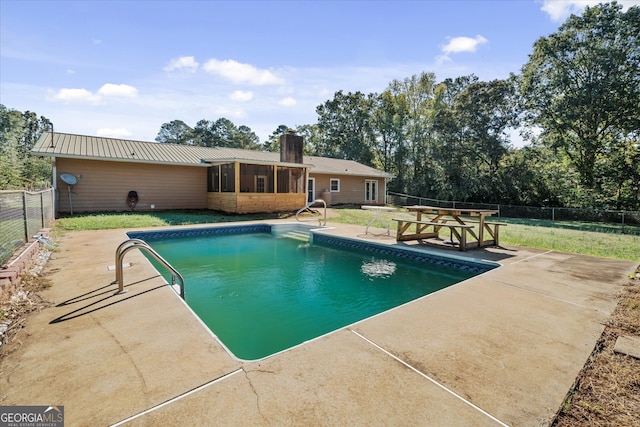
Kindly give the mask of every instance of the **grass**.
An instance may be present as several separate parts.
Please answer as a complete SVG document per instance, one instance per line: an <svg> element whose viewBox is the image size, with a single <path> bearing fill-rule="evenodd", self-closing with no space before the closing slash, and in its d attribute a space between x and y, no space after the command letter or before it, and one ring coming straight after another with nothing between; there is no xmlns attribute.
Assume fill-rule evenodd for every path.
<svg viewBox="0 0 640 427"><path fill-rule="evenodd" d="M508 226L500 228L500 243L506 246L519 246L634 261L640 260L640 235L632 234L622 234L619 226L596 223L548 221L500 218L499 222L507 222ZM74 230L92 230L167 226L275 219L292 217L292 213L278 214L256 214L240 215L224 214L211 211L172 211L168 212L158 212L87 214L61 218L57 221L56 232L62 232ZM330 218L330 222L365 226L371 219L374 213L356 207L332 208L334 215ZM382 217L389 222L393 218L413 218L413 214L400 210L396 212L383 212ZM626 231L637 229L627 226Z"/></svg>
<svg viewBox="0 0 640 427"><path fill-rule="evenodd" d="M56 231L61 232L67 231L112 229L168 226L227 222L282 218L282 214L238 215L231 215L218 213L211 211L169 211L165 212L145 212L139 213L135 212L86 214L81 214L57 219Z"/></svg>
<svg viewBox="0 0 640 427"><path fill-rule="evenodd" d="M633 234L622 234L619 228L608 228L598 223L594 224L571 222L557 222L520 219L499 218L499 222L505 222L509 225L500 229L500 244L507 246L519 246L602 257L634 261L640 260L640 236ZM347 209L334 209L340 215L330 221L347 224L363 225L372 219L372 212L349 208ZM388 220L395 218L414 218L413 214L400 210L396 212L383 212L382 217ZM609 232L603 232L597 230L609 230Z"/></svg>

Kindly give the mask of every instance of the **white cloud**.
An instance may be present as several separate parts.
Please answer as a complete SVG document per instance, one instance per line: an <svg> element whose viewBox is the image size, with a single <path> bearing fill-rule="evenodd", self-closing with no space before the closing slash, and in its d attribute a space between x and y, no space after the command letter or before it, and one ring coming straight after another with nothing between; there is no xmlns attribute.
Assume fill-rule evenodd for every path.
<svg viewBox="0 0 640 427"><path fill-rule="evenodd" d="M210 73L218 75L234 83L239 84L244 83L254 85L279 85L284 83L283 79L277 76L271 71L264 69L259 69L249 64L240 63L234 60L223 60L211 59L204 64L203 69Z"/></svg>
<svg viewBox="0 0 640 427"><path fill-rule="evenodd" d="M441 65L447 62L453 61L449 55L465 52L475 52L480 44L488 43L487 39L480 35L478 35L474 38L463 36L449 38L448 42L441 47L442 54L436 57L436 65Z"/></svg>
<svg viewBox="0 0 640 427"><path fill-rule="evenodd" d="M129 98L135 98L138 94L138 90L134 87L129 85L123 84L115 84L107 83L102 86L98 91L98 95L110 97Z"/></svg>
<svg viewBox="0 0 640 427"><path fill-rule="evenodd" d="M282 99L278 102L279 105L287 107L291 107L296 105L297 103L296 99L295 99L291 97L287 97Z"/></svg>
<svg viewBox="0 0 640 427"><path fill-rule="evenodd" d="M129 138L133 135L130 131L124 128L101 128L96 130L96 135L103 137L120 138Z"/></svg>
<svg viewBox="0 0 640 427"><path fill-rule="evenodd" d="M477 35L475 38L465 37L464 36L458 37L450 38L447 44L442 47L442 51L446 55L453 53L468 52L475 52L479 45L487 43L489 41L481 35Z"/></svg>
<svg viewBox="0 0 640 427"><path fill-rule="evenodd" d="M170 61L168 65L163 68L166 71L182 70L190 72L194 72L198 69L199 63L195 60L194 56L185 56L183 57L175 58Z"/></svg>
<svg viewBox="0 0 640 427"><path fill-rule="evenodd" d="M54 93L52 99L68 103L96 105L102 104L105 97L116 98L136 98L138 94L138 90L132 86L124 84L116 84L106 83L95 93L83 88L63 88Z"/></svg>
<svg viewBox="0 0 640 427"><path fill-rule="evenodd" d="M603 0L543 0L541 10L547 13L553 21L558 22L563 21L572 14L581 14L585 7L590 6L595 6L598 4L603 2ZM640 0L619 0L618 3L622 5L624 10L635 5L640 5Z"/></svg>
<svg viewBox="0 0 640 427"><path fill-rule="evenodd" d="M237 90L230 94L229 97L231 100L245 102L251 100L253 97L253 92L249 91L245 91Z"/></svg>
<svg viewBox="0 0 640 427"><path fill-rule="evenodd" d="M71 103L90 104L92 105L99 104L101 100L101 97L96 95L85 89L71 88L62 88L53 95L53 99L65 102L66 103Z"/></svg>

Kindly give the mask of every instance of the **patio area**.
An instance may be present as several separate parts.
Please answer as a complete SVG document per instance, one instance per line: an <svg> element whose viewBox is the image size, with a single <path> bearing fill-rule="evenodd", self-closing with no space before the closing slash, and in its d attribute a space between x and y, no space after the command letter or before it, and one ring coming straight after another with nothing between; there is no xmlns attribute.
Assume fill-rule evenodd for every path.
<svg viewBox="0 0 640 427"><path fill-rule="evenodd" d="M125 261L132 265L124 270L127 293L114 294L114 249L126 239L125 230L70 232L62 237L45 270L54 285L41 294L54 305L32 315L18 338L20 344L0 365L0 405L64 405L67 425L105 426L110 425L151 426L180 424L189 425L372 425L548 426L593 348L617 302L616 294L638 265L630 262L523 248L483 248L466 251L463 256L497 261L502 267L258 362L241 362L228 354L138 250L127 254ZM327 233L393 245L420 247L417 242L397 243L393 232L365 233L365 227L329 223ZM453 248L423 248L460 256Z"/></svg>

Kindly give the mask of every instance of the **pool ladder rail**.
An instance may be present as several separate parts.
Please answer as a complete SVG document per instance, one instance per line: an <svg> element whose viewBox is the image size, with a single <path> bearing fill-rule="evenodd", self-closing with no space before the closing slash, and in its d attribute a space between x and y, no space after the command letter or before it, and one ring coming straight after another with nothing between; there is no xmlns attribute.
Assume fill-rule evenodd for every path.
<svg viewBox="0 0 640 427"><path fill-rule="evenodd" d="M299 215L305 210L309 210L311 206L315 205L316 203L320 203L324 205L324 213L323 217L317 218L320 226L326 226L327 214L327 205L324 199L317 199L307 203L303 208L299 209L296 213L296 220L299 222L303 222L314 221L314 218L306 219L300 219Z"/></svg>
<svg viewBox="0 0 640 427"><path fill-rule="evenodd" d="M183 300L185 297L184 280L181 274L143 240L134 238L125 241L119 245L116 251L115 257L116 279L112 284L118 284L118 289L117 293L127 292L124 290L123 269L123 262L125 254L131 250L136 249L142 250L146 252L163 265L172 273L171 285L172 289L178 293ZM176 285L179 284L179 291L176 291Z"/></svg>

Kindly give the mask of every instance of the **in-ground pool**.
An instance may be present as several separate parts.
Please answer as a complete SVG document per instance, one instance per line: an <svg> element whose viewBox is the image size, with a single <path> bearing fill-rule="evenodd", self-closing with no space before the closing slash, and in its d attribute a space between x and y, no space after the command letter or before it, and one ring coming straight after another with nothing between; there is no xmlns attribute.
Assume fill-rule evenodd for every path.
<svg viewBox="0 0 640 427"><path fill-rule="evenodd" d="M496 264L459 257L449 257L332 236L306 231L307 239L300 238L300 224L232 226L128 233L129 237L143 239L184 276L185 284L185 298L188 305L237 358L247 360L260 359L416 299L494 268ZM158 267L163 274L165 269Z"/></svg>

